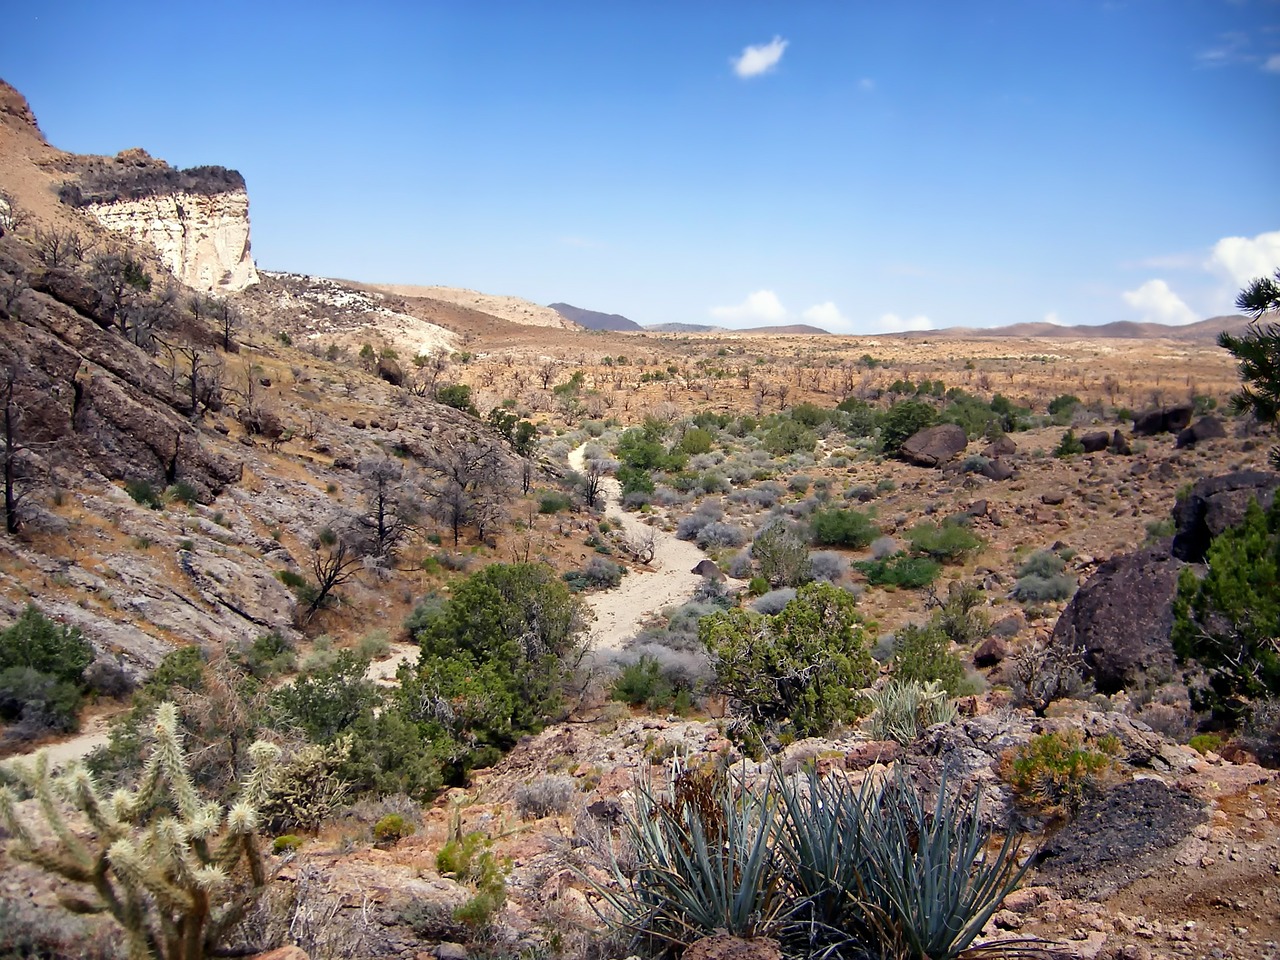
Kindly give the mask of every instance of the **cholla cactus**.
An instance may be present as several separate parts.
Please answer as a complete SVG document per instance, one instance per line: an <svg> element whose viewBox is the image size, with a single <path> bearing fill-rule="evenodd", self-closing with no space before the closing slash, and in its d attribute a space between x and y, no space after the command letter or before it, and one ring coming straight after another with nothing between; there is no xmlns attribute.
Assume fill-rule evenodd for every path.
<svg viewBox="0 0 1280 960"><path fill-rule="evenodd" d="M53 836L39 839L18 816L15 794L7 787L0 788L0 817L13 835L10 852L51 872L94 888L98 901L78 901L73 908L93 912L109 911L126 932L131 960L202 960L263 890L267 879L257 843L258 807L270 786L279 749L261 741L249 748L254 769L243 781L238 799L225 812L219 804L206 802L198 795L190 777L173 703L162 703L154 713L153 749L135 791L120 790L105 798L88 772L78 765L62 776L51 776L47 756L40 752L32 764L14 762L9 768L32 793ZM81 840L68 823L58 799L66 800L83 814L92 830L92 837ZM243 860L249 880L232 877Z"/></svg>

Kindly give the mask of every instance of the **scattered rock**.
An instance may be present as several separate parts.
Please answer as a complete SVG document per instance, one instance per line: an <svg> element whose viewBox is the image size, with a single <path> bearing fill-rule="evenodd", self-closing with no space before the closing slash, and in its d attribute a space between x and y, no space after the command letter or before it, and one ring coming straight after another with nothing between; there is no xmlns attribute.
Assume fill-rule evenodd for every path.
<svg viewBox="0 0 1280 960"><path fill-rule="evenodd" d="M1001 435L986 446L983 451L983 455L991 459L996 459L1002 457L1013 455L1017 452L1017 445L1015 441L1007 435Z"/></svg>
<svg viewBox="0 0 1280 960"><path fill-rule="evenodd" d="M1066 497L1065 493L1060 492L1044 493L1040 498L1042 504L1053 506L1060 505L1065 502Z"/></svg>
<svg viewBox="0 0 1280 960"><path fill-rule="evenodd" d="M856 743L845 753L845 766L847 770L864 770L876 764L887 764L901 759L903 755L903 747L895 741L868 741Z"/></svg>
<svg viewBox="0 0 1280 960"><path fill-rule="evenodd" d="M1173 620L1172 607L1178 576L1184 564L1156 547L1131 554L1118 555L1103 563L1072 598L1055 625L1051 642L1054 646L1081 651L1099 692L1110 694L1125 688L1143 673L1151 677L1170 676L1173 670L1173 653L1169 638Z"/></svg>
<svg viewBox="0 0 1280 960"><path fill-rule="evenodd" d="M916 465L928 467L938 467L953 459L967 447L967 439L963 428L955 424L942 424L919 431L902 444L900 451L903 458Z"/></svg>
<svg viewBox="0 0 1280 960"><path fill-rule="evenodd" d="M470 954L464 945L452 942L442 942L435 947L434 954L437 960L468 960Z"/></svg>
<svg viewBox="0 0 1280 960"><path fill-rule="evenodd" d="M997 637L990 637L981 644L974 652L973 659L975 666L985 669L996 666L1008 656L1008 648L1004 641Z"/></svg>
<svg viewBox="0 0 1280 960"><path fill-rule="evenodd" d="M994 459L987 462L980 470L980 474L988 479L995 481L1003 481L1011 479L1015 473L1014 468L1006 461L1002 459Z"/></svg>

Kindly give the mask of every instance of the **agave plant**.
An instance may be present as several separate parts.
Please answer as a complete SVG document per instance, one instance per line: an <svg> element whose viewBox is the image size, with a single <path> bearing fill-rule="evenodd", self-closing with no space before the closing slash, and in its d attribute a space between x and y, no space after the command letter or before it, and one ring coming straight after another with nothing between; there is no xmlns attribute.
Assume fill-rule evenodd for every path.
<svg viewBox="0 0 1280 960"><path fill-rule="evenodd" d="M722 770L714 769L677 769L668 788L660 791L646 780L636 790L634 812L626 819L622 838L633 850L639 865L631 877L613 861L614 887L599 889L633 939L660 954L678 954L686 945L720 930L745 939L779 934L790 905L784 891L781 864L774 847L775 802L771 791L735 790Z"/></svg>

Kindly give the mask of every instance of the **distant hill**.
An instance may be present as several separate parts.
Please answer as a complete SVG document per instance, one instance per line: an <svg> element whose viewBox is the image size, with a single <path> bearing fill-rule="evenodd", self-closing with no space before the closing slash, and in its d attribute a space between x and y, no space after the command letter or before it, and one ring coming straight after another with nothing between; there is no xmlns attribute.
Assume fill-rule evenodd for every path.
<svg viewBox="0 0 1280 960"><path fill-rule="evenodd" d="M566 303L552 303L547 306L565 318L589 330L604 331L638 331L643 329L640 325L622 315L608 314L576 307Z"/></svg>
<svg viewBox="0 0 1280 960"><path fill-rule="evenodd" d="M754 335L830 335L828 331L811 325L801 324L752 327L753 328L730 328L711 325L671 322L659 324L647 325L642 329L650 332L685 333L749 334Z"/></svg>
<svg viewBox="0 0 1280 960"><path fill-rule="evenodd" d="M917 338L930 338L937 337L1010 338L1107 339L1167 339L1201 341L1214 341L1222 331L1238 334L1248 326L1250 320L1241 314L1215 317L1185 325L1174 325L1120 321L1097 325L1062 326L1041 322L1024 323L990 328L953 327L891 335Z"/></svg>

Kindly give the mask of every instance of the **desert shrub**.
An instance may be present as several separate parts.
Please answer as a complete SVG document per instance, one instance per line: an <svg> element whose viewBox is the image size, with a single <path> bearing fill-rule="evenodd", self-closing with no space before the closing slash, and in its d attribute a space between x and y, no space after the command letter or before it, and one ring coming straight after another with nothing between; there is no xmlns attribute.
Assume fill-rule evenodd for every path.
<svg viewBox="0 0 1280 960"><path fill-rule="evenodd" d="M946 598L937 603L938 608L931 620L948 640L961 646L973 644L987 636L990 629L990 619L984 607L984 591L975 583L956 581L949 584Z"/></svg>
<svg viewBox="0 0 1280 960"><path fill-rule="evenodd" d="M706 616L699 625L699 638L712 659L716 686L730 698L738 718L731 733L755 748L763 747L765 737L783 733L800 737L825 735L835 724L854 721L865 709L856 691L868 686L875 673L864 632L851 595L829 584L813 583L800 588L794 598L777 615L767 616L735 609Z"/></svg>
<svg viewBox="0 0 1280 960"><path fill-rule="evenodd" d="M273 677L292 670L296 663L296 652L293 644L276 630L268 634L261 635L251 642L241 644L233 648L231 652L232 659L249 675L261 679Z"/></svg>
<svg viewBox="0 0 1280 960"><path fill-rule="evenodd" d="M950 651L950 640L936 622L926 626L906 625L895 634L891 668L893 677L898 680L923 685L936 681L954 696L965 678L964 665L958 656Z"/></svg>
<svg viewBox="0 0 1280 960"><path fill-rule="evenodd" d="M816 435L795 421L788 419L780 422L766 433L762 442L763 448L775 456L785 456L800 452L811 453L817 441Z"/></svg>
<svg viewBox="0 0 1280 960"><path fill-rule="evenodd" d="M144 480L126 481L125 489L129 496L140 505L159 510L163 505L163 500L161 496L148 481Z"/></svg>
<svg viewBox="0 0 1280 960"><path fill-rule="evenodd" d="M308 743L298 749L279 767L275 783L264 797L260 807L261 824L272 833L295 830L318 831L349 798L353 786L343 774L352 752L354 737L341 736L331 744Z"/></svg>
<svg viewBox="0 0 1280 960"><path fill-rule="evenodd" d="M697 545L705 550L739 547L747 542L747 533L745 529L735 524L717 521L706 525L699 532L696 538Z"/></svg>
<svg viewBox="0 0 1280 960"><path fill-rule="evenodd" d="M272 846L272 850L275 854L280 855L296 852L304 843L303 839L295 834L287 834L276 837L273 841Z"/></svg>
<svg viewBox="0 0 1280 960"><path fill-rule="evenodd" d="M921 731L935 724L951 722L959 715L942 682L935 680L924 683L894 678L870 696L872 711L869 721L870 735L877 740L895 740L905 746L914 741Z"/></svg>
<svg viewBox="0 0 1280 960"><path fill-rule="evenodd" d="M819 551L810 554L809 559L810 574L813 580L830 582L834 583L842 580L847 571L847 562L841 554L829 551Z"/></svg>
<svg viewBox="0 0 1280 960"><path fill-rule="evenodd" d="M606 589L618 587L626 569L621 565L602 556L597 556L589 559L582 569L564 572L562 578L572 592L577 593L593 589Z"/></svg>
<svg viewBox="0 0 1280 960"><path fill-rule="evenodd" d="M382 846L393 846L401 840L416 833L416 825L398 813L391 813L381 818L375 823L372 831L375 842Z"/></svg>
<svg viewBox="0 0 1280 960"><path fill-rule="evenodd" d="M358 658L373 660L386 657L390 654L390 637L386 630L380 628L371 631L361 636L354 649Z"/></svg>
<svg viewBox="0 0 1280 960"><path fill-rule="evenodd" d="M1188 746L1195 750L1202 755L1212 752L1217 752L1223 743L1222 737L1218 734L1210 733L1198 734L1191 737L1188 742Z"/></svg>
<svg viewBox="0 0 1280 960"><path fill-rule="evenodd" d="M1068 599L1075 592L1077 585L1075 579L1065 573L1065 562L1057 553L1042 550L1035 553L1017 569L1017 581L1009 595L1018 601L1035 603Z"/></svg>
<svg viewBox="0 0 1280 960"><path fill-rule="evenodd" d="M1045 813L1056 816L1073 816L1087 796L1099 789L1104 777L1113 769L1115 755L1119 750L1119 741L1110 736L1100 738L1090 747L1077 729L1063 732L1051 732L1033 737L1028 743L1006 752L1001 759L1000 772L1020 801Z"/></svg>
<svg viewBox="0 0 1280 960"><path fill-rule="evenodd" d="M483 931L489 927L493 917L504 905L506 894L506 878L511 868L510 861L496 856L491 850L492 842L485 834L475 831L450 840L437 854L436 865L440 873L474 889L475 895L454 910L453 918L473 931Z"/></svg>
<svg viewBox="0 0 1280 960"><path fill-rule="evenodd" d="M679 447L683 452L692 456L709 453L714 444L714 437L710 432L699 427L695 427L685 431L684 435L679 443Z"/></svg>
<svg viewBox="0 0 1280 960"><path fill-rule="evenodd" d="M753 562L749 550L741 550L730 559L726 571L728 576L738 579L749 579L753 570Z"/></svg>
<svg viewBox="0 0 1280 960"><path fill-rule="evenodd" d="M64 682L79 684L84 671L93 660L93 650L78 628L57 623L44 616L35 605L28 605L12 626L0 632L0 669L23 667L44 673Z"/></svg>
<svg viewBox="0 0 1280 960"><path fill-rule="evenodd" d="M618 468L617 475L624 496L635 494L652 495L655 490L655 484L649 471L645 469L625 465Z"/></svg>
<svg viewBox="0 0 1280 960"><path fill-rule="evenodd" d="M681 518L677 525L676 534L677 539L689 541L694 540L702 529L709 524L723 519L723 509L718 501L706 501L698 506L694 512Z"/></svg>
<svg viewBox="0 0 1280 960"><path fill-rule="evenodd" d="M885 453L896 453L904 442L917 432L937 422L937 412L931 404L918 400L903 400L893 404L884 415L881 424L881 446Z"/></svg>
<svg viewBox="0 0 1280 960"><path fill-rule="evenodd" d="M6 733L10 739L29 740L51 732L70 732L78 728L78 715L84 683L84 674L93 659L92 648L77 628L62 625L48 619L33 605L28 605L13 625L0 633L0 718L15 725Z"/></svg>
<svg viewBox="0 0 1280 960"><path fill-rule="evenodd" d="M572 807L574 798L578 795L578 783L573 777L558 775L543 775L529 783L523 784L514 791L513 797L519 816L526 820L543 818L549 816L567 813Z"/></svg>
<svg viewBox="0 0 1280 960"><path fill-rule="evenodd" d="M537 494L539 502L539 513L548 515L566 511L572 509L572 499L564 492L556 490L545 490Z"/></svg>
<svg viewBox="0 0 1280 960"><path fill-rule="evenodd" d="M858 510L833 508L816 512L810 519L810 530L812 541L816 544L827 546L841 546L853 548L864 548L873 542L879 532L874 523L868 515Z"/></svg>
<svg viewBox="0 0 1280 960"><path fill-rule="evenodd" d="M1280 696L1280 654L1274 638L1280 637L1280 592L1275 588L1280 579L1280 497L1265 515L1256 500L1251 501L1241 524L1220 534L1211 543L1206 556L1207 573L1199 580L1190 566L1181 573L1174 605L1173 647L1179 658L1196 660L1208 674L1208 685L1194 693L1195 703L1233 724L1241 719L1249 701Z"/></svg>
<svg viewBox="0 0 1280 960"><path fill-rule="evenodd" d="M134 690L135 683L118 660L105 657L98 658L86 668L82 676L85 687L95 695L116 699L123 699Z"/></svg>
<svg viewBox="0 0 1280 960"><path fill-rule="evenodd" d="M1054 457L1063 458L1085 453L1083 444L1075 435L1074 430L1068 429L1063 435L1059 443L1053 452Z"/></svg>
<svg viewBox="0 0 1280 960"><path fill-rule="evenodd" d="M810 580L808 549L798 534L786 522L775 520L766 525L755 537L752 547L752 555L758 566L761 574L773 586L798 586Z"/></svg>
<svg viewBox="0 0 1280 960"><path fill-rule="evenodd" d="M81 703L81 691L77 685L60 680L52 675L26 667L11 667L0 671L0 718L14 725L6 733L6 738L23 741L36 739L46 734L72 732L78 729L78 713Z"/></svg>
<svg viewBox="0 0 1280 960"><path fill-rule="evenodd" d="M906 535L913 551L944 563L958 563L981 548L983 542L962 523L948 519L939 525L925 519L909 529Z"/></svg>
<svg viewBox="0 0 1280 960"><path fill-rule="evenodd" d="M755 612L765 615L775 615L781 612L789 602L795 598L797 592L795 588L780 588L763 594L754 601L751 606Z"/></svg>
<svg viewBox="0 0 1280 960"><path fill-rule="evenodd" d="M869 583L875 586L892 586L907 589L916 589L925 587L931 584L941 572L941 564L927 557L912 557L902 552L883 560L859 561L853 566L865 575Z"/></svg>
<svg viewBox="0 0 1280 960"><path fill-rule="evenodd" d="M1280 767L1280 698L1272 697L1265 697L1250 703L1245 712L1237 738L1242 746L1254 754L1262 765L1272 768Z"/></svg>
<svg viewBox="0 0 1280 960"><path fill-rule="evenodd" d="M1090 686L1084 679L1084 662L1080 651L1062 646L1033 642L1016 651L1005 663L1005 677L1010 687L1015 705L1029 707L1039 716L1043 716L1050 703L1063 699L1077 699L1089 692Z"/></svg>
<svg viewBox="0 0 1280 960"><path fill-rule="evenodd" d="M198 498L197 492L195 487L186 481L178 481L169 487L165 492L166 497L175 502L186 504L191 504L197 502Z"/></svg>
<svg viewBox="0 0 1280 960"><path fill-rule="evenodd" d="M961 465L962 472L969 473L980 473L989 466L991 461L988 457L978 454L972 454L965 457Z"/></svg>
<svg viewBox="0 0 1280 960"><path fill-rule="evenodd" d="M1081 404L1081 400L1076 396L1068 394L1055 397L1048 405L1048 411L1055 424L1064 425L1069 422L1076 408Z"/></svg>
<svg viewBox="0 0 1280 960"><path fill-rule="evenodd" d="M812 480L808 475L802 474L794 474L788 479L787 487L790 492L798 494L806 494L812 484Z"/></svg>
<svg viewBox="0 0 1280 960"><path fill-rule="evenodd" d="M900 552L901 548L898 542L893 537L885 536L881 536L872 541L870 545L872 558L876 560L884 560Z"/></svg>

